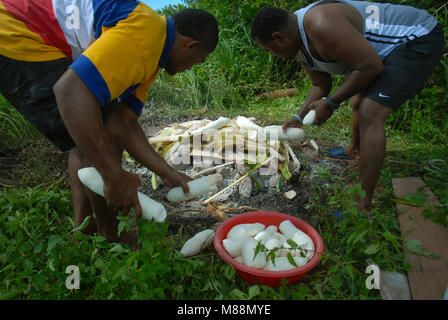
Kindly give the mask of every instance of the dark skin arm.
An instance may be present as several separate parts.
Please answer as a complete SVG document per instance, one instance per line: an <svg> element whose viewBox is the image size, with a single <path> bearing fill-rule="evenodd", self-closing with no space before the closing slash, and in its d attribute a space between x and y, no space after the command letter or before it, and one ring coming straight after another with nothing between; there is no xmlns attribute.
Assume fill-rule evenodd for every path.
<svg viewBox="0 0 448 320"><path fill-rule="evenodd" d="M340 4L327 4L318 6L310 10L306 16L304 22L308 37L320 57L327 61L336 61L344 63L350 67L351 71L342 86L332 94L331 99L337 103L341 103L367 88L382 70L383 64L381 59L374 49L362 34L362 19L357 12L354 12L352 8L348 9L346 5ZM324 123L332 114L325 100L319 100L309 104L309 109L314 109L316 112L315 124L320 125Z"/></svg>
<svg viewBox="0 0 448 320"><path fill-rule="evenodd" d="M309 70L301 59L300 60L303 67L309 76L311 80L312 86L308 95L304 103L298 112L299 116L303 119L310 110L309 106L315 101L320 99L328 95L331 89L332 85L332 79L331 75L322 72ZM283 122L283 132L285 132L288 127L302 127L302 125L295 116Z"/></svg>
<svg viewBox="0 0 448 320"><path fill-rule="evenodd" d="M107 135L102 121L98 102L96 98L73 70L70 69L62 75L53 88L61 116L69 133L80 151L100 173L104 181L104 192L107 205L126 212L133 207L136 213L137 217L141 217L142 213L137 194L137 190L141 183L137 176L124 170L121 165L121 155L117 155ZM130 154L137 152L136 159L145 164L151 164L152 156L145 157L140 154L152 150L143 133L134 129L129 132L136 141L130 143L128 138L124 146L131 149ZM166 175L166 168L162 168L159 161L155 161L154 171ZM172 173L167 183L174 183L176 177ZM142 149L143 139L146 144L146 149ZM139 152L135 150L141 148Z"/></svg>
<svg viewBox="0 0 448 320"><path fill-rule="evenodd" d="M170 188L179 185L181 186L186 194L190 191L187 182L192 180L191 178L170 167L165 160L158 155L148 141L142 129L138 123L138 118L136 114L124 104L120 104L117 111L121 118L126 129L126 138L124 144L126 149L132 157L141 163L146 167L160 176L163 180L165 185Z"/></svg>

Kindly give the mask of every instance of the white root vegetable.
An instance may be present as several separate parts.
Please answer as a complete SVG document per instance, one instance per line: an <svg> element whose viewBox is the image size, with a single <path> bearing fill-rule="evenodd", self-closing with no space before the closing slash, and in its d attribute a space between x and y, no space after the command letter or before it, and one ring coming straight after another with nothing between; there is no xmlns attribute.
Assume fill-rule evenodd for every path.
<svg viewBox="0 0 448 320"><path fill-rule="evenodd" d="M286 132L284 134L283 131L282 126L279 126L276 125L272 126L268 126L264 128L266 136L266 139L288 140L300 140L304 138L305 134L304 130L297 128L291 127L287 128Z"/></svg>
<svg viewBox="0 0 448 320"><path fill-rule="evenodd" d="M197 179L189 182L188 183L190 194L189 196L186 196L183 191L182 187L178 186L171 189L167 194L167 199L171 202L178 202L187 200L195 198L203 194L211 192L217 193L217 188L216 184L222 180L222 176L220 174L216 174Z"/></svg>
<svg viewBox="0 0 448 320"><path fill-rule="evenodd" d="M212 122L203 127L201 127L191 132L191 135L198 135L204 133L205 133L209 130L218 130L224 127L230 123L231 121L232 120L224 117L221 117L215 121Z"/></svg>
<svg viewBox="0 0 448 320"><path fill-rule="evenodd" d="M283 235L290 239L292 239L296 233L296 232L301 231L296 227L294 226L290 220L285 220L281 222L279 226L279 230L283 233Z"/></svg>
<svg viewBox="0 0 448 320"><path fill-rule="evenodd" d="M268 250L271 250L275 248L280 248L282 245L282 243L276 238L272 236L269 237L264 239L260 241Z"/></svg>
<svg viewBox="0 0 448 320"><path fill-rule="evenodd" d="M249 236L252 237L253 237L257 234L265 229L265 225L264 225L260 223L253 223L251 224L245 224L245 227Z"/></svg>
<svg viewBox="0 0 448 320"><path fill-rule="evenodd" d="M280 240L281 244L282 243L286 242L287 238L287 237L282 234L278 232L274 232L273 235L275 237Z"/></svg>
<svg viewBox="0 0 448 320"><path fill-rule="evenodd" d="M256 257L255 254L255 250L258 244L258 241L252 238L248 238L243 242L242 249L242 253L244 264L250 267L258 268L259 269L263 268L266 264L266 258L265 253L261 251L257 253Z"/></svg>
<svg viewBox="0 0 448 320"><path fill-rule="evenodd" d="M304 118L303 121L303 125L312 125L314 123L315 115L315 110L310 110Z"/></svg>
<svg viewBox="0 0 448 320"><path fill-rule="evenodd" d="M258 223L255 223L251 224L242 224L234 226L228 233L227 235L227 239L231 239L245 237L253 237L258 233L264 230L265 228L264 224Z"/></svg>
<svg viewBox="0 0 448 320"><path fill-rule="evenodd" d="M236 261L242 264L244 263L244 260L242 256L239 256L235 258L234 257L235 261Z"/></svg>
<svg viewBox="0 0 448 320"><path fill-rule="evenodd" d="M225 239L223 241L223 245L224 247L231 256L235 258L242 255L242 250L241 252L243 242L247 239L249 238L247 237L239 237L241 238L237 238Z"/></svg>
<svg viewBox="0 0 448 320"><path fill-rule="evenodd" d="M197 254L203 249L207 247L213 242L215 234L215 231L214 231L210 229L206 229L198 233L194 236L185 242L183 247L180 252L185 256L192 256Z"/></svg>
<svg viewBox="0 0 448 320"><path fill-rule="evenodd" d="M144 194L140 192L137 193L140 205L142 209L142 217L148 220L152 220L153 219L157 222L161 222L165 221L167 215L165 207L161 204L155 201ZM98 171L93 167L81 168L83 169L78 170L78 175L81 182L91 190L96 193L104 197L104 183L102 178Z"/></svg>
<svg viewBox="0 0 448 320"><path fill-rule="evenodd" d="M227 234L227 239L231 239L244 238L249 237L249 236L245 227L243 227L245 226L241 224L233 227Z"/></svg>
<svg viewBox="0 0 448 320"><path fill-rule="evenodd" d="M249 119L243 116L238 116L236 120L236 124L242 129L249 130L258 130L262 131L263 129L263 128L259 126Z"/></svg>
<svg viewBox="0 0 448 320"><path fill-rule="evenodd" d="M276 271L289 270L297 267L287 259L292 257L298 267L305 265L314 255L314 244L311 238L307 234L300 230L289 220L284 220L279 226L271 225L266 227L260 223L249 223L236 225L227 233L227 238L223 240L223 246L234 259L250 267L261 268L265 270ZM260 250L254 259L255 249L260 242L267 250ZM267 252L272 252L275 248L275 266L271 261L270 256L267 256ZM288 239L294 241L299 247L293 247L288 243Z"/></svg>
<svg viewBox="0 0 448 320"><path fill-rule="evenodd" d="M278 230L277 226L271 225L272 226L268 226L265 230L261 231L254 236L254 238L258 241L260 241L265 238L272 236L272 234L278 231Z"/></svg>

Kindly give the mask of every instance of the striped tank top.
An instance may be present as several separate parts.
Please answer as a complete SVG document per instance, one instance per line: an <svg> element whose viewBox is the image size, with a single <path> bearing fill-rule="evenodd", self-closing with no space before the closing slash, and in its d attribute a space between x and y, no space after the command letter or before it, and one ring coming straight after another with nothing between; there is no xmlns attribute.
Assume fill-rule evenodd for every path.
<svg viewBox="0 0 448 320"><path fill-rule="evenodd" d="M409 41L428 34L437 24L437 20L426 11L403 5L395 5L387 3L380 3L361 1L339 0L321 0L299 10L293 13L298 17L299 30L305 47L313 61L308 61L306 57L300 49L298 54L306 64L309 69L334 74L344 75L350 72L349 66L338 62L323 62L318 60L313 57L310 51L304 26L304 18L306 13L312 8L320 4L337 2L344 3L353 7L358 11L363 18L364 22L364 26L363 35L370 43L378 54L382 59L386 58L396 47Z"/></svg>

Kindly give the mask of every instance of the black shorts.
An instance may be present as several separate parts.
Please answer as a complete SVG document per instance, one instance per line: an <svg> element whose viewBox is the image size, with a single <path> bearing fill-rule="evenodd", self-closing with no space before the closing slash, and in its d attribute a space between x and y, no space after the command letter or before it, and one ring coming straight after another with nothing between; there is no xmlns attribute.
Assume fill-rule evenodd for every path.
<svg viewBox="0 0 448 320"><path fill-rule="evenodd" d="M41 62L26 62L14 60L0 55L0 93L29 121L45 136L52 142L62 151L68 151L76 145L67 131L59 113L59 111L53 91L53 86L66 70L72 61L66 58L56 60ZM117 102L114 101L100 108L104 124L108 120L116 108Z"/></svg>
<svg viewBox="0 0 448 320"><path fill-rule="evenodd" d="M384 66L383 70L370 86L365 91L363 97L368 98L380 104L395 110L399 108L402 104L413 97L423 88L426 81L434 70L439 64L444 51L444 47L445 41L442 27L438 24L428 35L417 38L402 45L394 49L383 61Z"/></svg>

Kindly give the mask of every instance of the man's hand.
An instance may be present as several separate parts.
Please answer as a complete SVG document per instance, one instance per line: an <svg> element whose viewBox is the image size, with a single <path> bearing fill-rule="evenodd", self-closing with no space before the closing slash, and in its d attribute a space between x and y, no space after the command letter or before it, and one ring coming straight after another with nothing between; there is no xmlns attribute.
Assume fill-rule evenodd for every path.
<svg viewBox="0 0 448 320"><path fill-rule="evenodd" d="M131 207L134 208L137 218L142 218L142 211L137 194L137 190L140 186L141 182L138 176L121 169L120 174L108 179L104 179L104 194L107 205L122 215L127 215Z"/></svg>
<svg viewBox="0 0 448 320"><path fill-rule="evenodd" d="M309 109L314 109L316 113L315 114L315 119L313 124L315 125L319 125L319 126L326 122L331 116L333 112L329 107L327 102L325 99L321 99L311 103L309 106Z"/></svg>
<svg viewBox="0 0 448 320"><path fill-rule="evenodd" d="M285 133L288 127L294 127L301 128L303 126L295 116L291 118L286 120L283 124L282 127L283 133Z"/></svg>
<svg viewBox="0 0 448 320"><path fill-rule="evenodd" d="M172 188L176 186L181 186L185 195L189 196L189 187L187 183L192 180L190 177L178 171L171 168L172 169L168 171L162 175L161 176L162 179L164 183L168 188Z"/></svg>

